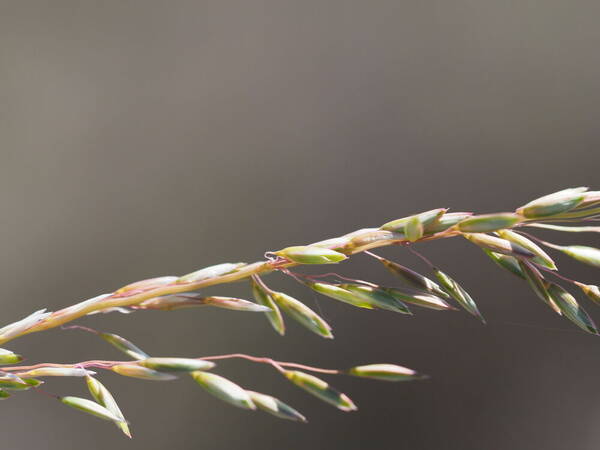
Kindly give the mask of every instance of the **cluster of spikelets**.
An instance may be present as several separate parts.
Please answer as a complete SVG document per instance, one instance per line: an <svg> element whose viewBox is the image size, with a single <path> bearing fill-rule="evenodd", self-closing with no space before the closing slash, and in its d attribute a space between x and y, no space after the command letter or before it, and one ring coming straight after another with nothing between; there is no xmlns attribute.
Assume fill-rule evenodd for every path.
<svg viewBox="0 0 600 450"><path fill-rule="evenodd" d="M570 279L558 273L555 262L540 246L546 246L593 266L600 267L600 249L578 245L558 245L544 241L524 231L525 227L567 232L600 232L593 222L600 220L600 191L590 191L586 188L571 188L533 200L511 213L476 215L464 212L450 213L445 209L437 209L388 222L380 227L363 229L335 238L303 246L294 246L266 254L267 260L251 263L224 263L202 269L183 276L158 277L130 284L114 292L101 295L55 312L38 311L23 319L0 329L0 345L25 334L57 327L86 315L116 311L126 313L144 309L171 310L201 306L210 306L233 310L263 313L278 334L285 334L284 314L319 336L333 338L330 325L308 306L287 294L270 289L260 277L276 271L291 277L315 292L355 307L386 310L411 315L409 305L437 310L453 310L452 301L483 321L483 317L471 295L457 282L414 249L414 244L422 241L461 236L479 247L499 266L526 281L536 295L555 312L591 334L599 334L597 327L572 294L556 282L551 280L553 276L575 287L596 303L600 303L600 291L597 286ZM237 358L270 365L296 386L343 411L356 410L354 403L323 380L307 372L335 375L342 374L388 381L405 381L425 378L414 370L391 364L371 364L344 370L325 369L242 354L221 355L196 358L152 357L129 341L117 335L74 326L95 333L131 358L127 361L88 361L75 364L42 364L0 368L0 398L9 398L9 391L35 389L60 400L64 404L115 423L126 435L130 436L128 424L110 392L95 378L93 369L107 370L124 376L157 381L173 380L181 373L187 373L208 392L233 405L247 409L260 409L281 418L305 422L304 416L280 400L269 395L248 390L210 371L215 365L214 360ZM331 273L320 275L307 275L291 271L294 266L339 263L357 253L365 253L376 260L404 283L402 287L388 287ZM40 378L53 376L84 377L94 401L71 396L61 397L40 390ZM430 278L371 252L376 247L402 245L424 260L434 275ZM249 280L255 301L219 296L204 296L199 290L205 287L243 280ZM16 364L24 359L11 351L0 349L0 364Z"/></svg>

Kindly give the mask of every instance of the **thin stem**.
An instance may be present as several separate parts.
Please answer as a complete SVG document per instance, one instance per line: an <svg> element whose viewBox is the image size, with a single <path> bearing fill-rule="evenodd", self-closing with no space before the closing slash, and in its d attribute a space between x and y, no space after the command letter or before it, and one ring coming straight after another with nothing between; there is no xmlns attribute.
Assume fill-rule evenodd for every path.
<svg viewBox="0 0 600 450"><path fill-rule="evenodd" d="M534 263L535 267L546 272L550 273L558 278L568 282L572 283L577 285L581 283L577 281L566 277L562 275L554 270L548 268Z"/></svg>
<svg viewBox="0 0 600 450"><path fill-rule="evenodd" d="M279 269L279 271L293 278L298 282L301 283L306 284L305 280L309 280L309 276L291 271L287 269Z"/></svg>
<svg viewBox="0 0 600 450"><path fill-rule="evenodd" d="M99 335L101 333L100 332L92 328L84 326L78 325L71 325L69 326L61 326L62 331L63 330L80 330L92 333L93 334Z"/></svg>
<svg viewBox="0 0 600 450"><path fill-rule="evenodd" d="M385 259L380 256L375 254L367 250L362 253L364 253L380 261L384 260Z"/></svg>
<svg viewBox="0 0 600 450"><path fill-rule="evenodd" d="M531 234L520 230L519 233L524 235L546 246L557 250L561 250L563 248L559 245L550 243L539 238L534 235Z"/></svg>
<svg viewBox="0 0 600 450"><path fill-rule="evenodd" d="M285 367L297 368L300 369L310 371L317 373L330 374L335 375L344 373L342 371L334 369L326 369L309 366L290 362L280 362L279 364Z"/></svg>
<svg viewBox="0 0 600 450"><path fill-rule="evenodd" d="M410 244L406 243L405 246L408 250L423 260L431 269L435 269L435 265L427 258L423 255L415 250L414 250Z"/></svg>
<svg viewBox="0 0 600 450"><path fill-rule="evenodd" d="M58 395L50 393L44 390L39 387L34 387L34 391L41 394L46 396L57 400L61 400L61 397Z"/></svg>
<svg viewBox="0 0 600 450"><path fill-rule="evenodd" d="M274 294L274 291L267 286L262 279L258 274L256 274L251 276L252 280L257 284L266 292L270 294Z"/></svg>
<svg viewBox="0 0 600 450"><path fill-rule="evenodd" d="M123 364L135 364L137 361L118 361L96 360L91 360L78 363L67 364L53 363L43 363L27 366L13 366L0 368L0 371L5 372L23 372L40 368L92 368L109 369L116 365Z"/></svg>
<svg viewBox="0 0 600 450"><path fill-rule="evenodd" d="M200 357L195 359L204 360L218 360L238 358L248 360L253 362L267 364L271 365L281 372L285 372L285 367L290 367L297 368L309 371L327 374L340 374L340 370L330 369L325 369L296 363L290 362L280 362L267 357L258 357L240 353L230 354ZM126 364L130 365L139 363L139 361L118 361L96 360L91 360L78 363L68 364L46 363L42 363L26 366L13 366L0 368L0 372L16 372L14 373L24 372L41 368L96 368L108 370L117 365Z"/></svg>
<svg viewBox="0 0 600 450"><path fill-rule="evenodd" d="M557 231L568 232L600 232L600 226L565 226L548 224L540 223L532 223L525 226L546 229Z"/></svg>
<svg viewBox="0 0 600 450"><path fill-rule="evenodd" d="M375 287L376 285L367 281L346 277L334 272L329 272L324 274L308 275L290 271L286 269L279 269L284 273L296 279L300 284L305 282L301 279L311 280L328 277L335 277L348 282L363 284Z"/></svg>
<svg viewBox="0 0 600 450"><path fill-rule="evenodd" d="M237 358L245 359L253 362L269 364L276 368L281 373L285 372L285 369L279 364L275 361L270 358L264 357L256 357L239 353L234 354L230 354L213 356L204 357L201 359L208 360L217 360Z"/></svg>
<svg viewBox="0 0 600 450"><path fill-rule="evenodd" d="M333 369L326 369L290 362L280 362L267 357L258 357L240 353L235 353L233 354L220 355L214 356L202 357L203 360L217 360L237 358L245 359L253 362L269 364L273 366L281 372L285 371L284 367L290 367L297 368L318 373L331 374L339 374L343 372Z"/></svg>

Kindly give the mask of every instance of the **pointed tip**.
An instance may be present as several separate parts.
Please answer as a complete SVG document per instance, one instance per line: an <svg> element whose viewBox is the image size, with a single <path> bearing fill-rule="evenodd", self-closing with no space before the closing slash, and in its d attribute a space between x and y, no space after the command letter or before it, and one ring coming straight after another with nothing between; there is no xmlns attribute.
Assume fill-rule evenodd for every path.
<svg viewBox="0 0 600 450"><path fill-rule="evenodd" d="M271 324L273 329L278 335L283 336L285 335L286 331L285 325L284 324L280 324L283 326L274 325L276 324Z"/></svg>
<svg viewBox="0 0 600 450"><path fill-rule="evenodd" d="M481 321L483 325L487 325L487 321L486 320L481 313L477 310L471 313Z"/></svg>
<svg viewBox="0 0 600 450"><path fill-rule="evenodd" d="M358 410L358 407L354 404L352 402L352 404L345 406L338 406L338 409L344 412L353 412Z"/></svg>

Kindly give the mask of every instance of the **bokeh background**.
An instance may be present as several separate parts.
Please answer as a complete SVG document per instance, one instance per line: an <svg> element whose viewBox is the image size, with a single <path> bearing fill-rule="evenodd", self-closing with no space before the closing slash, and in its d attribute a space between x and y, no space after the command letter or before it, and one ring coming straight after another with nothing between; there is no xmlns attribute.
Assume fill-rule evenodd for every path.
<svg viewBox="0 0 600 450"><path fill-rule="evenodd" d="M0 2L0 298L2 323L9 323L42 306L53 310L146 277L186 273L213 263L259 259L264 251L318 240L435 207L486 212L509 210L537 196L569 186L586 185L599 189L600 93L600 3L584 1L197 1L80 1ZM387 449L593 449L600 443L598 388L600 342L556 316L518 280L494 267L471 243L452 240L421 245L424 253L461 281L475 297L489 322L486 327L465 313L418 310L415 317L360 311L312 294L282 276L269 276L269 283L304 300L333 323L336 340L325 342L290 322L288 336L279 338L260 315L208 310L93 316L79 322L126 336L153 354L178 356L244 352L331 367L344 367L367 362L397 362L432 375L429 381L399 384L341 378L330 381L353 397L361 410L345 415L294 388L266 367L240 362L221 363L221 372L247 387L276 394L309 415L310 424L303 426L228 407L188 381L155 383L102 375L131 421L135 439L128 442L114 427L28 391L2 403L2 448L16 449L298 449L302 448ZM86 333L55 330L22 338L9 345L32 361L74 362L91 358L120 359L119 353ZM359 256L338 270L377 282L394 282L375 261ZM563 273L597 284L598 272L558 257ZM85 395L83 383L72 379L48 381L46 390L60 394ZM397 249L380 252L420 271L426 268L408 253ZM556 241L600 244L594 235L572 237L545 233ZM248 296L244 283L219 288L221 295Z"/></svg>

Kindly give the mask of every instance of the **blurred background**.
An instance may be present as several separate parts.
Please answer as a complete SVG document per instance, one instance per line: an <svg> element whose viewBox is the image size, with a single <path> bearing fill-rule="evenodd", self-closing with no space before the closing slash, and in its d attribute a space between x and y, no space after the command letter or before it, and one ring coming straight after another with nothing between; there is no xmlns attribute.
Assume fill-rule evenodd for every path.
<svg viewBox="0 0 600 450"><path fill-rule="evenodd" d="M0 300L3 325L42 307L57 309L146 277L183 274L213 263L257 260L265 251L327 238L435 207L486 212L510 210L535 197L567 187L585 185L599 190L600 38L598 2L526 1L123 1L83 2L3 1L0 8L0 249ZM521 281L495 267L476 247L459 239L423 244L419 249L471 291L489 322L486 327L466 313L417 310L414 317L358 310L313 294L279 274L267 277L268 283L305 301L333 324L336 340L324 341L290 322L287 337L277 337L262 315L209 309L92 316L78 323L123 335L156 356L190 356L243 352L335 368L371 362L396 362L432 375L429 381L397 384L346 378L329 379L358 403L360 411L346 415L294 388L267 367L238 361L220 363L220 373L251 389L272 393L303 411L311 422L304 426L229 407L188 380L158 384L102 374L132 424L134 441L127 441L116 428L29 391L1 403L4 449L159 448L262 449L338 448L351 449L593 449L600 443L600 409L596 397L600 342L553 314ZM24 337L8 345L32 361L71 362L97 358L120 359L119 352L83 332L54 330ZM390 284L395 281L374 261L361 255L338 268L347 275ZM557 257L563 274L598 284L598 271ZM85 395L84 383L71 379L47 381L46 390L63 395ZM424 264L400 248L379 253L423 272ZM598 236L567 236L551 232L541 234L558 243L581 242L600 246ZM248 297L247 285L235 284L210 292ZM599 320L600 312L587 302L583 303Z"/></svg>

